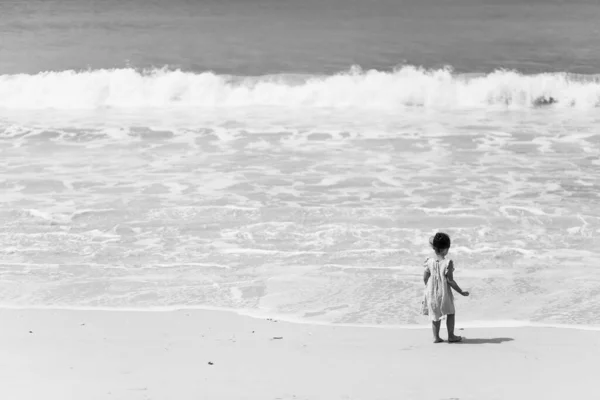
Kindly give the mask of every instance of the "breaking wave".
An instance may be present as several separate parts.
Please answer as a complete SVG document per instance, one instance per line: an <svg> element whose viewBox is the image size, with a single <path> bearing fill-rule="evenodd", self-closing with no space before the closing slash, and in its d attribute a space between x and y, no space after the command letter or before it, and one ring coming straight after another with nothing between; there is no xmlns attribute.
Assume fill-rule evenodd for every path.
<svg viewBox="0 0 600 400"><path fill-rule="evenodd" d="M356 66L343 73L327 76L282 74L257 77L242 77L216 74L212 72L192 73L167 68L139 71L132 68L77 71L45 72L33 75L24 74L0 75L0 108L17 110L44 109L150 108L237 107L287 107L386 110L393 110L400 107L418 107L447 109L460 108L487 108L492 107L525 108L544 106L559 107L593 108L600 106L600 77L593 75L586 76L563 73L548 73L533 75L524 75L517 72L501 70L486 74L454 74L450 68L431 70L410 66L405 66L392 71L362 70Z"/></svg>

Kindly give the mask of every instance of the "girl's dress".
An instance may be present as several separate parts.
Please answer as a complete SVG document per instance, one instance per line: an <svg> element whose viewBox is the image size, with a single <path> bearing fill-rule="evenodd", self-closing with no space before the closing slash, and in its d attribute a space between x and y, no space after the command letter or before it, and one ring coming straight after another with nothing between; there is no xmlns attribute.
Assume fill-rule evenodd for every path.
<svg viewBox="0 0 600 400"><path fill-rule="evenodd" d="M454 270L452 261L446 260L439 260L435 258L428 258L424 264L425 269L430 271L430 276L425 289L425 298L427 305L427 313L432 321L439 321L444 315L455 314L454 299L451 288L448 282L446 276L448 272Z"/></svg>

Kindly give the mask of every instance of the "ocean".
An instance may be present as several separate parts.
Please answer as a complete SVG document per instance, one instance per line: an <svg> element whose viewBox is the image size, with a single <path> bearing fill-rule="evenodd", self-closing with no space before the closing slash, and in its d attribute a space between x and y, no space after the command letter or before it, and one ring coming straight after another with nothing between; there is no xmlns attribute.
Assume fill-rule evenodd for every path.
<svg viewBox="0 0 600 400"><path fill-rule="evenodd" d="M302 0L107 0L0 0L0 307L166 310L186 308L226 309L249 315L314 323L389 326L417 326L429 323L419 312L424 259L431 254L427 239L440 229L451 236L456 281L472 295L456 299L458 324L502 325L507 323L600 326L600 71L600 3L595 0L444 0Z"/></svg>

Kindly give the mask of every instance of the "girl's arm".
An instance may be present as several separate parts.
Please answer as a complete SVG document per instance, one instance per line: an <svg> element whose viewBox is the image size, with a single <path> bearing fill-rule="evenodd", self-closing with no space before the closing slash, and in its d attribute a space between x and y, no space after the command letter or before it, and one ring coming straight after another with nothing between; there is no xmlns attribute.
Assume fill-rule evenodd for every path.
<svg viewBox="0 0 600 400"><path fill-rule="evenodd" d="M424 283L426 286L431 274L428 268L426 269L425 269L423 277Z"/></svg>
<svg viewBox="0 0 600 400"><path fill-rule="evenodd" d="M446 278L448 283L455 291L464 296L468 296L470 292L466 291L462 291L462 290L454 280L453 275L454 268L453 267L453 263L451 260L446 274Z"/></svg>

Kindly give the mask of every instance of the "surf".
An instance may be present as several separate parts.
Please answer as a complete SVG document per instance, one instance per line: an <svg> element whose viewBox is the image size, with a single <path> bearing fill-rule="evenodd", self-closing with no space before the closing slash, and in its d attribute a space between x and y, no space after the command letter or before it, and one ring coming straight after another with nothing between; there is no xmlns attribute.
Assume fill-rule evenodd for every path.
<svg viewBox="0 0 600 400"><path fill-rule="evenodd" d="M242 76L222 75L211 72L189 72L167 68L144 70L131 68L115 69L51 71L34 74L0 75L0 109L11 110L78 110L147 108L162 109L272 107L287 108L391 111L403 108L453 109L492 108L524 109L542 107L575 108L590 109L600 107L600 77L596 75L577 75L565 73L547 73L527 75L515 71L499 70L486 74L454 74L451 68L425 69L414 66L403 66L391 71L363 70L358 66L334 75L277 74L264 76Z"/></svg>

